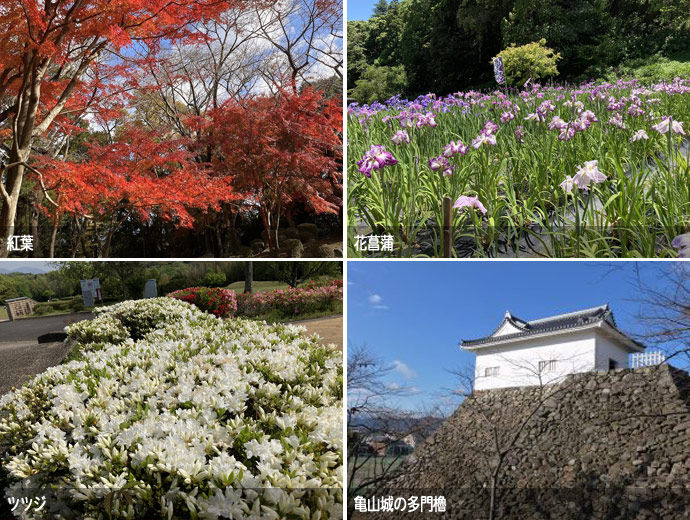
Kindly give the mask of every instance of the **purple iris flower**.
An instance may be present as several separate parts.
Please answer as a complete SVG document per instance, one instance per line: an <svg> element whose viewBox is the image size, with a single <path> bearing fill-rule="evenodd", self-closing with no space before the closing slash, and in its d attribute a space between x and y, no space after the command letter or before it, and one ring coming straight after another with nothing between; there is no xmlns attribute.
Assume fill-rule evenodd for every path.
<svg viewBox="0 0 690 520"><path fill-rule="evenodd" d="M595 114L590 110L585 110L581 115L582 118L587 120L591 123L595 122L599 122Z"/></svg>
<svg viewBox="0 0 690 520"><path fill-rule="evenodd" d="M553 131L554 130L560 130L558 131L565 129L568 125L563 119L558 116L554 116L551 121L548 125L549 130Z"/></svg>
<svg viewBox="0 0 690 520"><path fill-rule="evenodd" d="M394 144L399 145L403 143L403 142L407 143L411 142L408 134L406 130L398 130L391 138L391 140Z"/></svg>
<svg viewBox="0 0 690 520"><path fill-rule="evenodd" d="M482 133L473 140L471 144L475 149L478 149L484 144L495 146L497 143L495 135L482 132Z"/></svg>
<svg viewBox="0 0 690 520"><path fill-rule="evenodd" d="M515 129L515 135L517 139L520 143L524 143L524 134L525 130L524 126L520 125Z"/></svg>
<svg viewBox="0 0 690 520"><path fill-rule="evenodd" d="M498 129L499 128L497 124L492 122L493 121L489 120L485 123L482 133L489 135L495 134L495 133Z"/></svg>
<svg viewBox="0 0 690 520"><path fill-rule="evenodd" d="M690 233L685 233L674 238L672 242L672 246L678 250L678 256L681 258L690 258Z"/></svg>
<svg viewBox="0 0 690 520"><path fill-rule="evenodd" d="M381 145L372 145L371 149L365 153L363 157L357 164L359 171L369 178L373 170L377 170L387 166L391 166L397 164L398 160L394 158L392 154L386 150L385 146Z"/></svg>
<svg viewBox="0 0 690 520"><path fill-rule="evenodd" d="M429 166L432 171L448 168L451 166L447 158L442 156L438 156L429 160Z"/></svg>
<svg viewBox="0 0 690 520"><path fill-rule="evenodd" d="M577 131L580 132L587 130L591 124L590 120L581 116L581 117L572 122L571 126Z"/></svg>
<svg viewBox="0 0 690 520"><path fill-rule="evenodd" d="M470 197L462 195L458 198L455 203L453 207L456 208L462 208L466 207L475 208L483 214L487 214L487 210L479 200L477 196Z"/></svg>
<svg viewBox="0 0 690 520"><path fill-rule="evenodd" d="M442 156L449 158L454 156L458 154L465 155L469 148L468 146L463 144L460 140L456 141L452 141L444 147Z"/></svg>
<svg viewBox="0 0 690 520"><path fill-rule="evenodd" d="M617 128L625 130L626 126L622 118L621 114L617 112L611 119L610 117L608 124Z"/></svg>

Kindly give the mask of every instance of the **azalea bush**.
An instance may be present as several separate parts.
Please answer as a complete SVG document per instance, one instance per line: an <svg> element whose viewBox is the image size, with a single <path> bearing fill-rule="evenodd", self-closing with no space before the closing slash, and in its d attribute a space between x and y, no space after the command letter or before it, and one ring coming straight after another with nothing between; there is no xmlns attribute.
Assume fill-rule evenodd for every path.
<svg viewBox="0 0 690 520"><path fill-rule="evenodd" d="M175 291L166 296L184 301L194 305L204 311L212 314L218 317L223 317L231 315L235 313L237 309L237 301L235 292L227 289L220 288L198 287L192 287Z"/></svg>
<svg viewBox="0 0 690 520"><path fill-rule="evenodd" d="M267 325L243 319L223 320L172 297L126 302L99 310L94 320L69 326L66 330L76 344L76 360L48 369L21 388L0 397L0 443L3 447L2 473L7 487L3 499L46 496L46 505L39 511L33 508L31 519L98 519L339 518L342 514L342 362L339 352L303 335L304 328L287 325Z"/></svg>
<svg viewBox="0 0 690 520"><path fill-rule="evenodd" d="M349 254L362 257L362 232L374 235L392 234L394 251L376 251L376 255L413 256L441 256L443 249L443 198L448 197L455 203L450 224L452 256L494 257L499 256L676 257L673 239L690 231L690 168L687 156L687 122L690 118L690 79L677 79L645 86L635 80L573 86L542 86L534 84L521 91L459 92L442 99L430 94L410 101L397 97L369 106L349 105L348 192Z"/></svg>
<svg viewBox="0 0 690 520"><path fill-rule="evenodd" d="M304 314L329 311L334 313L342 311L343 291L342 280L337 280L325 285L314 284L305 288L292 288L238 295L238 312L247 316L257 316L273 313L276 318L293 318Z"/></svg>
<svg viewBox="0 0 690 520"><path fill-rule="evenodd" d="M314 280L310 280L305 284L304 289L313 289L319 287L338 287L343 288L343 279L329 279L325 278L325 279Z"/></svg>

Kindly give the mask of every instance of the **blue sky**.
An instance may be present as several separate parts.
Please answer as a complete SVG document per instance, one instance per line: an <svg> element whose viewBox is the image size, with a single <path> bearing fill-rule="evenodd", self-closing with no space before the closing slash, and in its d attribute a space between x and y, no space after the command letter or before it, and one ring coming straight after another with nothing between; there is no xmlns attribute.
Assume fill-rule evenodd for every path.
<svg viewBox="0 0 690 520"><path fill-rule="evenodd" d="M461 339L472 339L490 334L500 322L506 309L526 320L574 311L607 303L612 307L619 327L628 332L640 332L635 317L641 308L634 283L632 262L540 261L536 262L466 261L439 262L425 261L407 262L349 261L347 265L348 277L348 348L366 343L370 350L393 369L388 376L388 384L411 387L413 395L405 398L404 407L411 409L422 409L438 401L445 390L455 387L457 379L446 370L474 365L474 355L460 351L458 344ZM660 287L663 282L658 281L659 269L665 267L659 262L642 262L645 281Z"/></svg>
<svg viewBox="0 0 690 520"><path fill-rule="evenodd" d="M373 7L377 2L377 0L351 0L347 2L347 21L361 20L365 20L369 19L373 11Z"/></svg>

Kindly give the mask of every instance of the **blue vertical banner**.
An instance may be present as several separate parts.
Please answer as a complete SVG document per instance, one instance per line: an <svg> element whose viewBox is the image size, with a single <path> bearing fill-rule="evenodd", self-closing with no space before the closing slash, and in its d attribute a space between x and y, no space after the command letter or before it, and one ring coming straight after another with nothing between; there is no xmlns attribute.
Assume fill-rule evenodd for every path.
<svg viewBox="0 0 690 520"><path fill-rule="evenodd" d="M504 72L504 68L502 58L499 56L493 59L494 73L496 82L500 85L504 85L506 82Z"/></svg>

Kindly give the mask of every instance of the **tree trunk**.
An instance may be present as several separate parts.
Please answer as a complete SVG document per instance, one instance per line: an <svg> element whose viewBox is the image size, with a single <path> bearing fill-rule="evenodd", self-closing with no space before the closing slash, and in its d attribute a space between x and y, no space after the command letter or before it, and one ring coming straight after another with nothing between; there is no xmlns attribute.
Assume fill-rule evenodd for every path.
<svg viewBox="0 0 690 520"><path fill-rule="evenodd" d="M34 192L33 196L30 200L31 204L30 211L31 218L30 219L30 232L33 237L33 250L31 256L35 258L41 257L39 228L40 206L43 196L43 192L39 190Z"/></svg>
<svg viewBox="0 0 690 520"><path fill-rule="evenodd" d="M14 226L17 208L22 181L25 170L24 164L16 164L4 171L5 179L4 185L6 193L2 197L2 207L0 210L0 238L3 240L0 248L0 258L5 258L9 255L7 245L10 237L14 235ZM13 151L10 155L8 162L10 163L21 162L21 151L19 155Z"/></svg>
<svg viewBox="0 0 690 520"><path fill-rule="evenodd" d="M245 282L244 293L252 293L253 275L253 261L245 261Z"/></svg>
<svg viewBox="0 0 690 520"><path fill-rule="evenodd" d="M229 251L230 255L234 256L239 254L241 243L238 235L236 226L239 213L238 211L233 211L231 207L228 221L229 227Z"/></svg>
<svg viewBox="0 0 690 520"><path fill-rule="evenodd" d="M56 217L56 219L53 223L51 234L49 250L49 257L54 259L55 255L55 248L56 236L59 224L59 221Z"/></svg>

